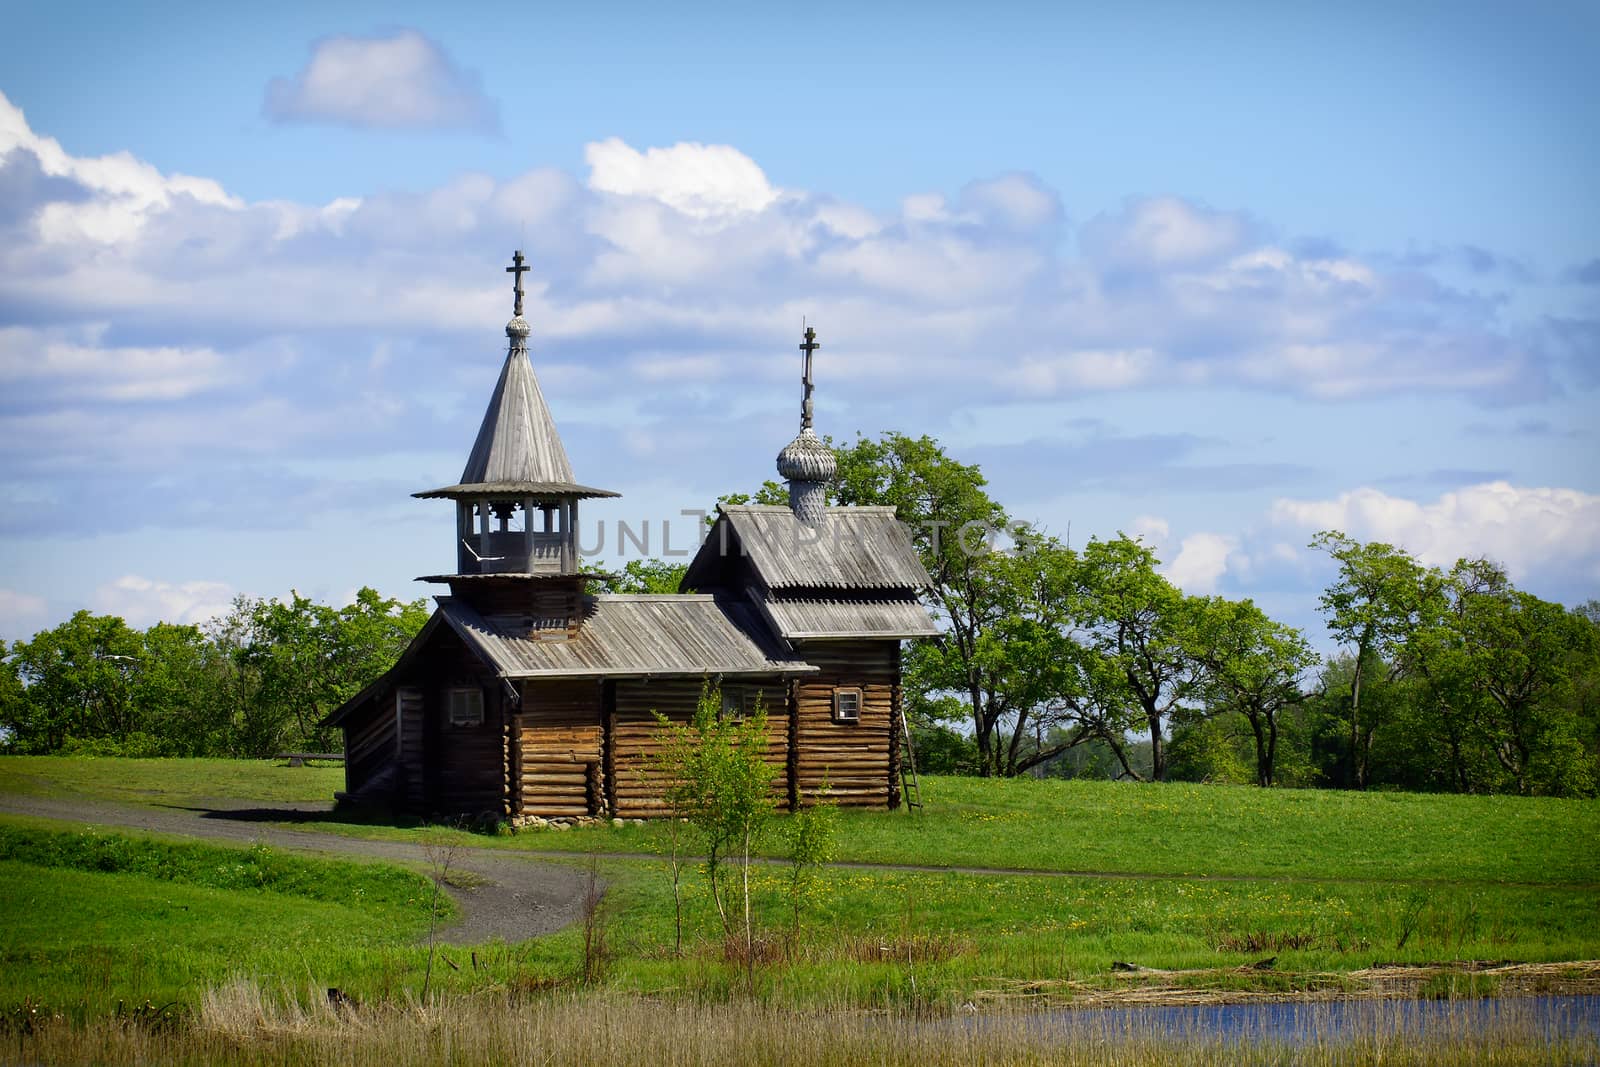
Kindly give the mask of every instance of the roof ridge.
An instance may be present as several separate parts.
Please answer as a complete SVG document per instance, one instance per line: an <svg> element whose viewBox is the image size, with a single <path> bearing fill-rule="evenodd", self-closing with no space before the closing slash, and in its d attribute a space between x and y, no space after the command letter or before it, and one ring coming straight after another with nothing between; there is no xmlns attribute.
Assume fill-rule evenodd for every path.
<svg viewBox="0 0 1600 1067"><path fill-rule="evenodd" d="M621 593L594 594L593 599L598 601L637 602L689 602L712 601L718 599L715 595L707 593L636 594Z"/></svg>

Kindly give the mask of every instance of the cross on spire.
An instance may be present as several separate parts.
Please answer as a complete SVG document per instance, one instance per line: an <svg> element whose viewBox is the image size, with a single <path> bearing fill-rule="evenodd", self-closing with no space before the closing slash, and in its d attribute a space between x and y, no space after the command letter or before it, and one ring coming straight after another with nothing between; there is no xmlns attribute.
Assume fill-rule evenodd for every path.
<svg viewBox="0 0 1600 1067"><path fill-rule="evenodd" d="M812 361L814 352L822 346L816 340L815 329L807 326L804 333L805 341L798 346L804 353L804 360L802 381L804 385L804 395L801 425L802 430L811 428L813 419L813 407L812 394L814 386L812 376Z"/></svg>
<svg viewBox="0 0 1600 1067"><path fill-rule="evenodd" d="M513 266L505 268L506 272L513 273L515 277L514 290L515 297L514 310L514 315L521 316L523 312L523 299L522 274L532 269L525 264L525 260L521 250L515 250L513 258Z"/></svg>

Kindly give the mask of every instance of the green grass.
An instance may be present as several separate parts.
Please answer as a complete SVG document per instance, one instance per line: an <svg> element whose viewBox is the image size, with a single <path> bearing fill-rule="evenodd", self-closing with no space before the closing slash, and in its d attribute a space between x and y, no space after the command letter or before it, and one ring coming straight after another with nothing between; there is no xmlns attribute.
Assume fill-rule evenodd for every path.
<svg viewBox="0 0 1600 1067"><path fill-rule="evenodd" d="M837 858L848 861L1060 871L1402 881L1431 880L1600 885L1600 802L1590 800L1282 790L1175 783L1148 784L1020 779L924 778L925 809L918 814L846 811ZM521 835L517 844L573 850L653 850L657 828L607 828L559 834Z"/></svg>
<svg viewBox="0 0 1600 1067"><path fill-rule="evenodd" d="M60 831L10 820L0 823L0 911L7 917L0 935L0 1004L12 1005L28 997L77 1013L105 1010L118 1002L193 1003L202 990L240 973L281 982L317 981L323 975L348 975L359 983L376 989L389 971L399 982L418 965L417 938L427 931L431 886L424 876L387 865L313 860L260 847L234 848L94 831Z"/></svg>
<svg viewBox="0 0 1600 1067"><path fill-rule="evenodd" d="M45 756L0 756L0 792L52 797L77 796L120 803L193 805L210 800L226 799L231 802L252 802L327 804L345 784L342 766L319 764L291 769L286 762L219 759L146 759Z"/></svg>
<svg viewBox="0 0 1600 1067"><path fill-rule="evenodd" d="M844 861L1031 870L1203 876L1600 885L1600 800L1297 790L1177 783L1148 784L1024 779L1008 780L924 777L921 813L846 811L836 857ZM0 757L0 791L82 796L137 803L191 803L200 799L326 803L343 780L340 768L276 766L260 761L91 759L64 757ZM461 837L478 846L575 852L659 852L660 825L523 833L509 838ZM307 822L299 827L360 836L412 839L419 828L353 821Z"/></svg>
<svg viewBox="0 0 1600 1067"><path fill-rule="evenodd" d="M1110 972L1114 959L1187 974L1161 979L1171 984L1271 992L1359 989L1349 973L1378 964L1478 960L1549 962L1600 958L1599 803L1513 798L1269 791L1246 787L929 779L924 813L846 812L841 822L841 860L997 869L996 873L836 868L823 872L801 928L792 931L781 865L756 870L756 912L769 962L758 970L759 992L786 1004L935 1007L1016 996L1069 998L1129 983ZM34 995L62 1003L184 999L236 972L264 976L304 991L332 986L380 1000L420 988L423 963L415 901L388 879L417 877L374 865L299 860L269 852L102 836L40 835L38 822L0 820L0 905L24 918L6 929L0 1001ZM614 856L600 861L609 880L610 991L715 999L736 994L743 979L727 962L702 875L688 876L686 952L674 953L671 893L663 863ZM0 789L46 788L55 795L141 797L145 803L173 803L202 794L235 800L304 798L319 770L228 761L0 760ZM436 970L434 987L483 996L572 984L579 970L580 932L571 929L521 945L445 951L458 968ZM459 833L461 843L486 847L612 854L658 850L662 825L607 827L501 838ZM416 840L417 828L312 822L335 832ZM1428 979L1445 995L1489 989L1495 982L1445 975ZM374 895L352 908L350 885ZM1269 972L1247 968L1267 956L1277 960Z"/></svg>

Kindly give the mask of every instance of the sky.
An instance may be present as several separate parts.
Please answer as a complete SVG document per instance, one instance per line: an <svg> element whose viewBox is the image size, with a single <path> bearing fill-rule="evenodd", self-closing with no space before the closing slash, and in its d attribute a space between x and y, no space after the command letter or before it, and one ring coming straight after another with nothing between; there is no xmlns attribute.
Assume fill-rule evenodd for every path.
<svg viewBox="0 0 1600 1067"><path fill-rule="evenodd" d="M551 5L83 5L11 6L0 41L0 639L20 640L85 608L148 623L205 621L240 594L346 601L363 584L408 600L434 591L411 580L453 561L451 508L408 495L457 480L505 353L511 251L527 252L532 360L580 481L624 494L584 507L585 533L616 563L619 522L681 552L716 496L759 486L798 424L801 321L817 328L817 428L841 440L893 430L935 436L955 458L978 464L1007 510L1077 544L1123 531L1144 537L1185 592L1248 597L1326 646L1315 604L1331 566L1306 544L1322 528L1401 545L1433 566L1486 555L1539 595L1573 605L1600 596L1600 480L1594 407L1600 383L1599 9L1591 4L1059 4Z"/></svg>

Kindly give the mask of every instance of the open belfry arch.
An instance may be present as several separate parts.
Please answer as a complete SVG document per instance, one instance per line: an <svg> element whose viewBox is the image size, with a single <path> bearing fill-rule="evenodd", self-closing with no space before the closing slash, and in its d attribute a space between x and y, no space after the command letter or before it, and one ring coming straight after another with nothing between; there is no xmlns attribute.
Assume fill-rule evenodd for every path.
<svg viewBox="0 0 1600 1067"><path fill-rule="evenodd" d="M788 507L722 507L676 595L607 594L608 575L583 571L578 547L579 503L618 495L578 483L529 358L530 325L522 315L524 257L513 256L514 302L507 355L458 483L414 495L454 502L454 571L420 579L449 587L432 617L390 670L329 716L346 737L346 798L415 813L512 818L665 815L662 784L649 768L664 739L654 713L685 722L708 681L720 685L728 713L741 714L759 701L768 714L768 757L778 772L775 788L792 807L826 787L840 804L898 806L901 641L936 632L917 595L930 581L892 509L827 506L827 486L836 474L836 458L814 431L812 359L820 346L811 328L802 342L804 396L799 433L777 456L791 494Z"/></svg>

